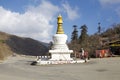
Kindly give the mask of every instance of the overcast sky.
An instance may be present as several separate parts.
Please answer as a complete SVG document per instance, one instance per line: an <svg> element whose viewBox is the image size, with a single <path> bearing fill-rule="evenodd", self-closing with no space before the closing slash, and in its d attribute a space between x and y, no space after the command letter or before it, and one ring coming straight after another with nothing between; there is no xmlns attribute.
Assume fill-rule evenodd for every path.
<svg viewBox="0 0 120 80"><path fill-rule="evenodd" d="M64 20L63 27L66 35L67 33L68 37L69 42L70 41L71 35L72 30L73 32L73 25L77 25L79 31L80 26L86 24L88 28L88 34L95 34L93 33L97 32L98 22L102 23L101 24L101 26L104 30L110 27L114 24L120 23L120 0L0 0L0 31L1 31L13 34L24 37L29 37L40 41L47 42L51 41L52 40L52 36L56 33L57 23L57 17L60 13L63 17L63 22Z"/></svg>

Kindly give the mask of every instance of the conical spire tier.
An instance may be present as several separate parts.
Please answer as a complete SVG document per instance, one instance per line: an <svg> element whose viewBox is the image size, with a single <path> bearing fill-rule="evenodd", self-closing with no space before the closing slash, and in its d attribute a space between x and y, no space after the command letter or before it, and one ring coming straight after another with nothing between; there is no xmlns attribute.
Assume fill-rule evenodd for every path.
<svg viewBox="0 0 120 80"><path fill-rule="evenodd" d="M57 30L56 34L64 34L64 31L62 26L63 22L62 17L60 14L57 19L57 25L58 23Z"/></svg>

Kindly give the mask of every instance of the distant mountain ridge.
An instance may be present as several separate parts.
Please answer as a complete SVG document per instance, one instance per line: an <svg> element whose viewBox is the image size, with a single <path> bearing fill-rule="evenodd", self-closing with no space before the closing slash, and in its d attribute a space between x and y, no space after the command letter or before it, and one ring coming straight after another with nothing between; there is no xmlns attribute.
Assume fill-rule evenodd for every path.
<svg viewBox="0 0 120 80"><path fill-rule="evenodd" d="M17 37L19 36L12 35L2 32L0 32L0 59L4 59L6 57L11 55L15 53L16 54L28 55L37 56L43 55L47 54L48 50L48 46L47 45L48 43L39 42L39 41L29 38Z"/></svg>

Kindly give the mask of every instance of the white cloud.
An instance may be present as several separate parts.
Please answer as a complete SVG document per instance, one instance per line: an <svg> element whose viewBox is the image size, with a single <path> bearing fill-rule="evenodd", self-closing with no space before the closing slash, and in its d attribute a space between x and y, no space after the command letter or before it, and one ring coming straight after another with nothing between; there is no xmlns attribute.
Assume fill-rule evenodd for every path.
<svg viewBox="0 0 120 80"><path fill-rule="evenodd" d="M100 4L104 7L110 8L111 10L115 11L118 16L120 17L120 0L99 0ZM109 19L108 18L108 20L109 20Z"/></svg>
<svg viewBox="0 0 120 80"><path fill-rule="evenodd" d="M80 17L80 14L78 12L78 8L76 6L75 8L71 7L67 2L65 3L62 4L62 5L64 9L64 10L67 14L69 19L72 20L74 20Z"/></svg>
<svg viewBox="0 0 120 80"><path fill-rule="evenodd" d="M116 10L116 12L120 18L120 8L119 6Z"/></svg>
<svg viewBox="0 0 120 80"><path fill-rule="evenodd" d="M111 5L120 3L120 0L100 0L98 1L102 4L100 5L106 6L107 5Z"/></svg>
<svg viewBox="0 0 120 80"><path fill-rule="evenodd" d="M2 7L0 7L0 30L6 32L25 37L29 37L42 41L46 42L44 41L48 41L47 42L51 39L51 37L53 26L51 23L54 19L55 15L59 12L59 8L56 6L47 1L42 1L42 3L38 6L34 7L36 6L29 6L25 13L21 14L17 12L12 12L9 10L7 10Z"/></svg>

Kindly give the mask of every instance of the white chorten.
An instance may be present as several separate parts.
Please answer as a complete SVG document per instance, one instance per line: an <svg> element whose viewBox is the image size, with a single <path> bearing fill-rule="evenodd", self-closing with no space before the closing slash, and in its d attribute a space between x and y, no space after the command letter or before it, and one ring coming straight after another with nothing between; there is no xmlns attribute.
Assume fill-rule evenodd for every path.
<svg viewBox="0 0 120 80"><path fill-rule="evenodd" d="M57 32L56 33L53 37L53 42L54 40L53 45L51 50L49 50L49 53L51 53L51 59L50 60L62 61L66 61L73 60L70 56L71 53L73 53L73 50L69 50L69 49L66 43L67 39L67 35L63 33L65 32L64 31L62 27L63 21L62 22L62 17L60 14L57 19L57 24L58 24L57 28Z"/></svg>

